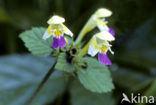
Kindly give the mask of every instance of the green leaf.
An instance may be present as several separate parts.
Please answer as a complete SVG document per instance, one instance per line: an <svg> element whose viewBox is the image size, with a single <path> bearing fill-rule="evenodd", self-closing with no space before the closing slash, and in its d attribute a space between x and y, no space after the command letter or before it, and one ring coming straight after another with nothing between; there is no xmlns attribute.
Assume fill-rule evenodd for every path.
<svg viewBox="0 0 156 105"><path fill-rule="evenodd" d="M41 81L45 75L54 63L54 59L52 58L46 58L38 57L30 55L14 55L10 56L2 57L0 59L0 85L1 83L0 90L0 105L23 105L26 100L30 97ZM65 87L65 82L61 72L57 71L55 71L44 85L40 91L37 95L32 103L33 104L40 105L44 105L44 104L52 101L59 95L64 91Z"/></svg>
<svg viewBox="0 0 156 105"><path fill-rule="evenodd" d="M144 95L147 96L152 96L156 97L156 78L152 83L151 85L145 93L144 91Z"/></svg>
<svg viewBox="0 0 156 105"><path fill-rule="evenodd" d="M71 97L71 101L72 105L113 105L115 104L115 100L114 99L111 95L111 93L106 93L100 94L91 92L85 89L78 81L74 81L71 85L70 91Z"/></svg>
<svg viewBox="0 0 156 105"><path fill-rule="evenodd" d="M65 53L61 53L58 57L57 64L56 63L55 69L58 70L68 72L73 72L74 70L74 66L71 64L67 62L67 58Z"/></svg>
<svg viewBox="0 0 156 105"><path fill-rule="evenodd" d="M72 38L66 35L64 36L67 41L67 43L68 45L72 43L73 42Z"/></svg>
<svg viewBox="0 0 156 105"><path fill-rule="evenodd" d="M119 86L123 88L127 88L127 90L131 92L135 92L145 88L151 84L151 83L153 79L154 78L152 78L148 75L145 74L141 72L137 72L137 70L136 69L132 69L120 67L113 65L112 65L110 69L112 70L112 75L115 83L119 85Z"/></svg>
<svg viewBox="0 0 156 105"><path fill-rule="evenodd" d="M144 92L143 91L143 96L147 96L148 97L153 96L151 97L156 97L156 79L154 80L153 81L151 85L150 85L148 89ZM139 103L135 105L146 105L145 99L144 101L143 99L143 103ZM154 101L154 103L155 103L155 102Z"/></svg>
<svg viewBox="0 0 156 105"><path fill-rule="evenodd" d="M114 84L113 86L111 75L110 77L110 72L107 67L100 63L95 59L93 58L88 58L90 57L84 59L84 60L87 64L88 65L87 69L80 69L78 72L78 77L80 81L84 86L87 90L88 89L93 92L101 93L106 92L110 92L113 88L114 90Z"/></svg>
<svg viewBox="0 0 156 105"><path fill-rule="evenodd" d="M20 38L24 41L25 45L32 54L40 56L47 56L51 54L52 50L52 38L46 39L48 40L43 40L42 38L44 34L45 30L45 28L32 28L34 29L30 30L24 32L20 34Z"/></svg>

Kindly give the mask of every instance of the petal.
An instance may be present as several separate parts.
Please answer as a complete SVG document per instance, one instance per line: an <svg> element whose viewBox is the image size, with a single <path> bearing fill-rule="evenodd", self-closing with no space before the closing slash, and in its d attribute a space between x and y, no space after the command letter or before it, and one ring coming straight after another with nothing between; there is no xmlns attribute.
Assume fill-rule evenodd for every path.
<svg viewBox="0 0 156 105"><path fill-rule="evenodd" d="M104 20L106 19L97 19L97 26L100 31L109 31L109 27L107 25L108 22Z"/></svg>
<svg viewBox="0 0 156 105"><path fill-rule="evenodd" d="M53 39L53 48L55 49L59 47L59 38L55 37Z"/></svg>
<svg viewBox="0 0 156 105"><path fill-rule="evenodd" d="M81 34L85 34L89 32L96 27L97 23L96 24L97 18L97 16L96 15L92 15L91 17L83 28L82 32L84 32Z"/></svg>
<svg viewBox="0 0 156 105"><path fill-rule="evenodd" d="M111 34L107 31L102 31L102 32L95 34L95 38L96 37L102 40L112 41L115 40L114 36L111 35L113 34Z"/></svg>
<svg viewBox="0 0 156 105"><path fill-rule="evenodd" d="M98 53L98 51L91 43L89 46L88 53L89 55L94 56Z"/></svg>
<svg viewBox="0 0 156 105"><path fill-rule="evenodd" d="M106 40L102 40L98 38L97 39L97 43L100 48L104 45L104 46L111 47L112 45Z"/></svg>
<svg viewBox="0 0 156 105"><path fill-rule="evenodd" d="M98 24L97 26L100 31L109 31L109 27L107 26L108 25L104 26Z"/></svg>
<svg viewBox="0 0 156 105"><path fill-rule="evenodd" d="M109 49L110 52L112 52L110 53L114 55L114 51L111 50L111 46Z"/></svg>
<svg viewBox="0 0 156 105"><path fill-rule="evenodd" d="M44 41L45 40L51 36L47 31L46 31L43 36Z"/></svg>
<svg viewBox="0 0 156 105"><path fill-rule="evenodd" d="M114 37L115 33L115 30L113 28L109 27L109 33L111 33Z"/></svg>
<svg viewBox="0 0 156 105"><path fill-rule="evenodd" d="M95 14L96 14L97 17L108 17L112 15L112 12L109 10L105 8L101 8L97 10Z"/></svg>
<svg viewBox="0 0 156 105"><path fill-rule="evenodd" d="M60 37L58 42L59 46L59 47L63 48L61 47L65 47L66 43L64 36L62 36Z"/></svg>
<svg viewBox="0 0 156 105"><path fill-rule="evenodd" d="M73 35L73 33L63 24L61 24L64 30L65 34L66 34L72 37Z"/></svg>
<svg viewBox="0 0 156 105"><path fill-rule="evenodd" d="M60 24L65 22L65 19L62 17L58 16L54 15L56 16L53 16L49 19L47 23L50 24Z"/></svg>
<svg viewBox="0 0 156 105"><path fill-rule="evenodd" d="M112 65L111 61L110 60L107 55L108 54L103 53L99 53L98 56L98 58L99 62L100 62L105 65Z"/></svg>

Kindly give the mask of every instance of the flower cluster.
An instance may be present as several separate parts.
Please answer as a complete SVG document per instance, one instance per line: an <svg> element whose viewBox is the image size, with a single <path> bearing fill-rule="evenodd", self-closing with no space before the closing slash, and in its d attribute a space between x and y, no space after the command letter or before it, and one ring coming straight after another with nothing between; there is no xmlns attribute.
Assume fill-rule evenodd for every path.
<svg viewBox="0 0 156 105"><path fill-rule="evenodd" d="M111 50L111 46L112 46L109 42L113 41L114 40L116 39L114 37L115 33L114 29L107 26L107 23L109 22L105 21L105 17L111 16L112 12L108 10L104 9L100 9L95 13L95 18L93 19L97 21L96 24L98 28L101 32L98 33L94 35L90 42L89 48L88 50L88 54L92 56L95 56L98 52L98 59L102 64L106 65L110 65L112 64L110 60L107 55L108 50L109 51L113 54L115 53ZM102 14L106 14L107 15L102 15Z"/></svg>
<svg viewBox="0 0 156 105"><path fill-rule="evenodd" d="M91 17L83 28L78 36L78 37L75 42L75 46L79 45L81 42L81 41L85 34L92 30L96 27L98 28L100 32L94 35L86 46L88 46L89 47L84 47L81 52L83 53L81 54L77 54L82 56L88 52L89 55L94 56L98 53L98 59L102 64L106 65L110 65L112 64L110 60L107 55L108 50L109 51L113 54L115 53L111 50L112 44L111 46L110 42L115 40L114 36L115 34L115 30L107 26L108 22L106 21L106 17L108 17L112 15L112 12L109 10L104 8L98 9ZM59 16L53 16L53 17L49 19L47 23L49 24L49 25L44 35L43 34L43 39L45 40L51 36L53 37L53 43L52 45L54 49L59 48L65 47L67 42L67 41L64 36L64 34L68 35L72 37L73 35L73 33L63 24L65 21L65 19Z"/></svg>

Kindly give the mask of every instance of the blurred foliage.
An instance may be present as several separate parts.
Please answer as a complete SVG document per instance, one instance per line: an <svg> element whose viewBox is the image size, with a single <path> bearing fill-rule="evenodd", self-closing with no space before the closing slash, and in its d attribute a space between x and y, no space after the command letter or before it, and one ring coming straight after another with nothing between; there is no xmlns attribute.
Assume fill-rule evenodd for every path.
<svg viewBox="0 0 156 105"><path fill-rule="evenodd" d="M113 43L114 47L115 55L111 58L114 64L110 67L115 85L116 89L114 90L113 95L116 105L120 103L122 96L122 91L128 94L132 92L135 93L140 93L144 95L151 95L156 96L156 43L156 29L155 31L156 23L156 0L126 0L122 1L118 0L0 0L0 53L1 55L5 55L15 53L23 53L28 52L24 46L23 42L18 38L18 35L25 30L35 26L41 26L45 27L47 26L46 22L52 14L57 14L65 17L66 21L66 25L70 27L70 28L76 36L87 20L95 10L101 7L105 7L113 11L112 17L108 18L109 22L109 26L115 28L116 32L116 41ZM18 55L2 57L0 59L0 70L1 74L0 79L0 84L3 85L0 89L0 102L3 98L5 104L6 99L4 95L13 94L15 93L9 93L10 89L15 88L12 86L17 86L18 83L19 89L25 89L29 85L24 85L23 82L33 82L28 79L31 78L38 78L43 76L45 71L41 67L37 67L38 65L42 66L43 60L39 63L33 60L37 58L18 57L22 60L19 61L12 58ZM71 89L71 96L75 97L71 99L71 104L76 105L83 104L83 98L84 97L80 97L81 101L80 103L72 102L78 98L75 94L83 95L78 92L80 91L84 91L82 87L77 89L77 93ZM53 88L48 88L49 86L44 90L44 88L42 92L43 98L39 101L46 102L50 100L44 98L49 96L48 91ZM29 92L26 95L25 90L19 91L24 94L25 93L23 97L27 97L27 96L34 88L27 88ZM31 65L32 63L29 62L30 58L34 62L32 67L27 68L26 65ZM34 71L29 68L33 68L37 68L38 71ZM27 72L28 74L21 78L22 73L23 74ZM90 96L91 92L85 92L85 94ZM88 101L96 98L88 97ZM15 80L20 78L21 79L20 83ZM65 100L63 100L64 103L69 103ZM28 60L26 61L20 62L24 59ZM54 101L58 101L60 97L59 97ZM34 79L34 82L39 83L35 81L38 79ZM4 88L5 92L1 92ZM69 96L64 99L69 99ZM44 65L47 69L49 67ZM10 79L6 78L9 76ZM16 64L13 63L16 61ZM56 86L51 84L49 85ZM12 81L8 80L12 79ZM31 70L33 71L26 71ZM16 67L16 69L13 68ZM26 77L29 76L29 78ZM33 85L36 86L36 84Z"/></svg>
<svg viewBox="0 0 156 105"><path fill-rule="evenodd" d="M1 57L0 62L0 84L4 84L0 87L0 105L24 105L24 104L38 85L46 73L54 63L54 59L52 58L45 58L37 57L30 55L11 55L13 56ZM64 77L62 73L58 72L55 72L47 82L47 83L41 90L38 95L35 99L32 104L42 105L44 104L52 101L65 90L65 84L66 82L63 77ZM31 66L31 67L29 66L30 64ZM33 65L32 63L33 61Z"/></svg>
<svg viewBox="0 0 156 105"><path fill-rule="evenodd" d="M71 85L71 90L70 88L71 94L71 101L72 105L115 105L115 101L114 98L113 98L111 93L100 94L96 94L91 92L87 90L77 81L73 81Z"/></svg>

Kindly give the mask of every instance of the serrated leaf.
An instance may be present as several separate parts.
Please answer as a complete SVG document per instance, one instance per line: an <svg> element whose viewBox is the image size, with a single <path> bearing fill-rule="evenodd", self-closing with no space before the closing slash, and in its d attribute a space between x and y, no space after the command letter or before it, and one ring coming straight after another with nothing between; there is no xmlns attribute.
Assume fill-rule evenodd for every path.
<svg viewBox="0 0 156 105"><path fill-rule="evenodd" d="M26 100L30 97L41 81L45 75L54 63L54 59L52 58L46 58L38 57L30 55L14 55L10 56L2 57L0 59L0 86L1 84L0 91L0 105L23 105ZM55 71L44 85L40 91L37 95L32 103L33 104L44 105L44 104L52 101L59 95L64 91L65 87L65 82L61 72L57 71Z"/></svg>
<svg viewBox="0 0 156 105"><path fill-rule="evenodd" d="M48 40L43 40L42 38L44 33L46 29L44 28L32 28L32 30L29 30L24 32L20 34L20 38L24 41L25 45L32 54L40 56L47 56L51 54L52 50L52 38L46 39Z"/></svg>
<svg viewBox="0 0 156 105"><path fill-rule="evenodd" d="M61 53L58 57L57 64L56 63L55 69L58 70L66 72L73 72L74 70L74 66L67 62L67 58L65 53Z"/></svg>
<svg viewBox="0 0 156 105"><path fill-rule="evenodd" d="M106 93L100 94L91 92L86 89L77 81L73 81L73 83L72 83L70 88L71 100L72 105L113 105L115 104L115 100L114 99L111 95L111 93Z"/></svg>
<svg viewBox="0 0 156 105"><path fill-rule="evenodd" d="M95 59L93 58L88 58L90 57L84 59L86 60L84 60L87 64L88 65L87 69L81 69L76 73L78 73L78 77L80 81L84 86L87 90L88 89L93 92L101 93L106 92L110 92L113 88L114 90L114 84L113 86L111 75L110 77L110 72L107 67L100 63Z"/></svg>

